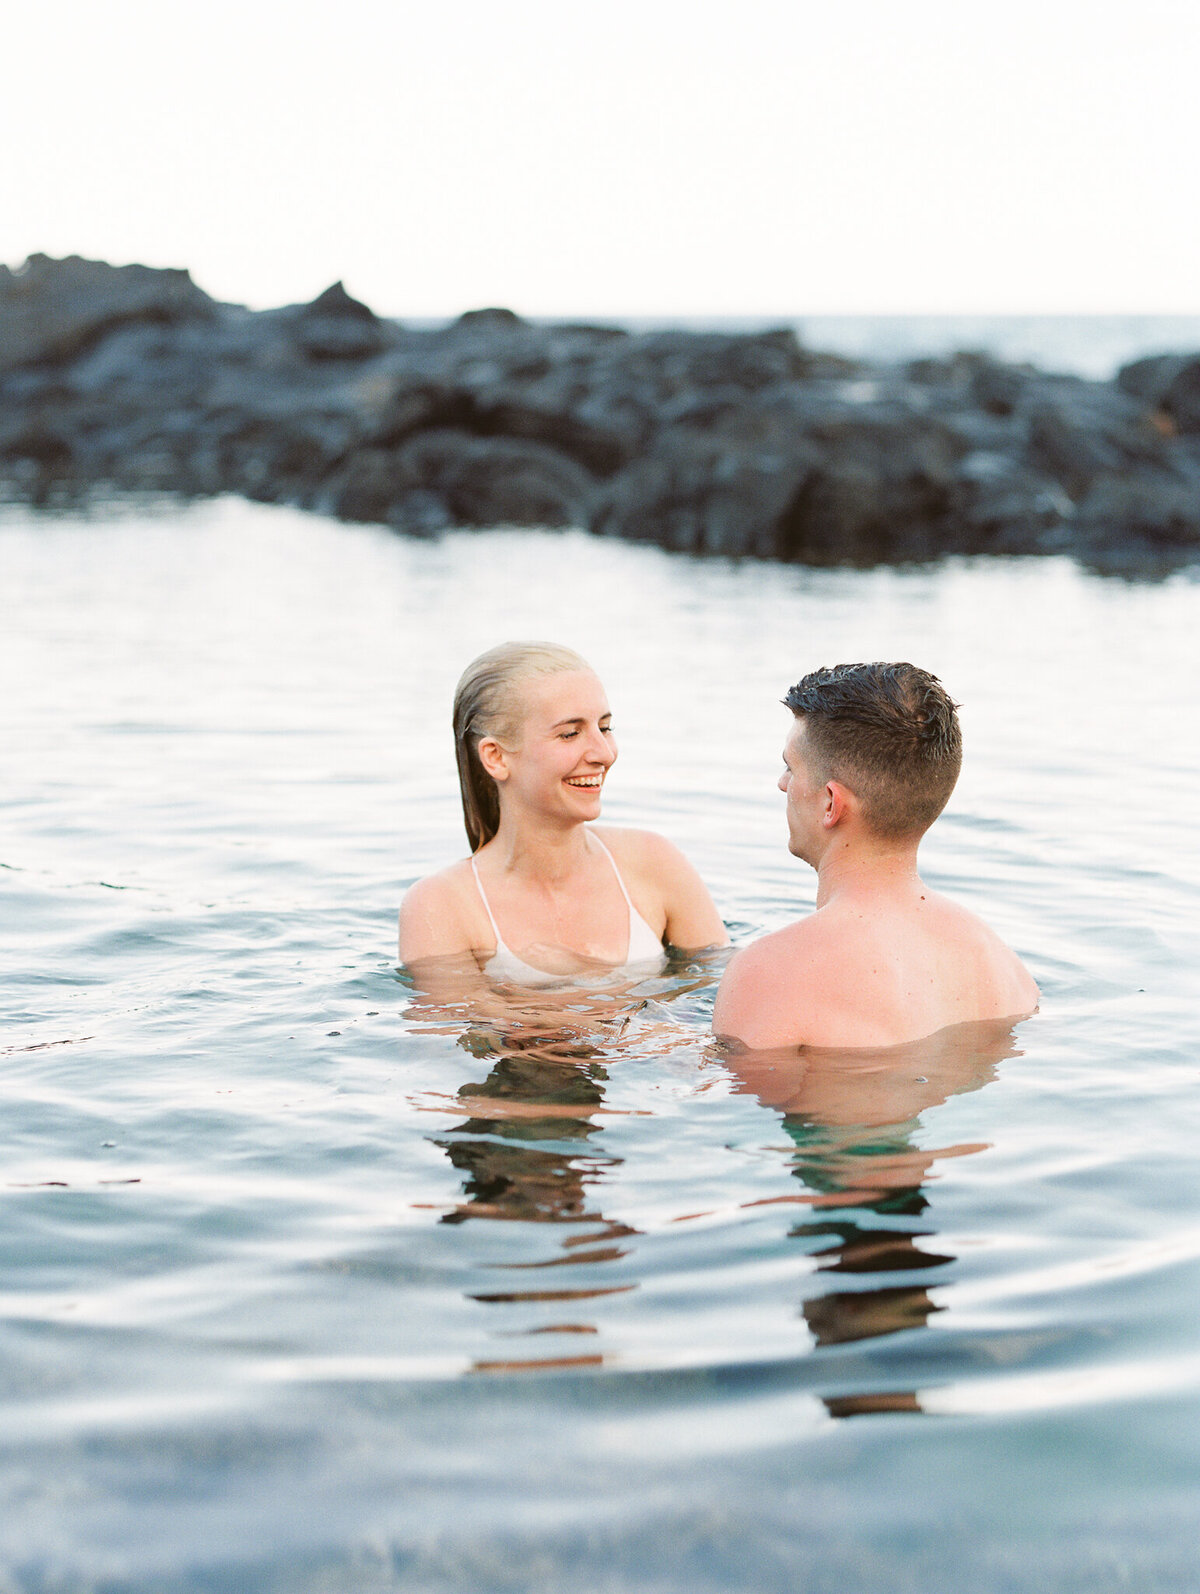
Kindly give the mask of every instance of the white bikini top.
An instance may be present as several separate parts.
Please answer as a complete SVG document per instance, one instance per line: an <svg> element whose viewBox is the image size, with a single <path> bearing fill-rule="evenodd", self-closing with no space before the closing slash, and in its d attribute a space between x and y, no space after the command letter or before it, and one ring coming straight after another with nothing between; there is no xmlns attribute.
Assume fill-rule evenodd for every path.
<svg viewBox="0 0 1200 1594"><path fill-rule="evenodd" d="M660 972L668 960L661 940L634 906L612 854L598 836L589 831L590 836L609 860L628 909L629 921L628 945L625 960L620 966L605 971L603 977L609 979ZM554 973L534 967L516 955L503 941L482 884L473 855L470 862L478 889L495 937L496 949L482 971L495 981L531 986L574 984L591 976Z"/></svg>

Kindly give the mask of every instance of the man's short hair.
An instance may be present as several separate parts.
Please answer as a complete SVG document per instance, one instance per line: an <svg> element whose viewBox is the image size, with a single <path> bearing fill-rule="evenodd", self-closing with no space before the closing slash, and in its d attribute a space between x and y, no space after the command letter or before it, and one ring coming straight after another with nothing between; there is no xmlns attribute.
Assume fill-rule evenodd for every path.
<svg viewBox="0 0 1200 1594"><path fill-rule="evenodd" d="M859 798L865 822L879 835L895 839L922 834L942 812L954 788L962 764L961 736L956 707L936 676L907 662L841 664L811 672L789 690L783 702L806 724L806 745L822 778L839 780Z"/></svg>

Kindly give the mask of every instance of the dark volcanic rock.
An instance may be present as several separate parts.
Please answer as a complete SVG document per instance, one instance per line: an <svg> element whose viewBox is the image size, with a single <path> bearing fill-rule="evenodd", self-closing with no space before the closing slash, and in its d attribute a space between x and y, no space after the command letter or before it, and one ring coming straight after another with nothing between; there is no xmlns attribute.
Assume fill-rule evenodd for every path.
<svg viewBox="0 0 1200 1594"><path fill-rule="evenodd" d="M789 329L743 335L673 330L640 335L588 324L537 325L503 309L478 310L426 331L380 318L336 283L309 304L258 313L212 301L183 273L36 256L19 272L0 271L0 488L37 502L106 486L201 495L228 491L427 535L448 526L575 525L680 551L834 564L920 560L951 553L1073 553L1101 570L1156 571L1200 558L1200 356L1165 356L1126 367L1117 384L1085 382L970 353L879 367L803 349Z"/></svg>
<svg viewBox="0 0 1200 1594"><path fill-rule="evenodd" d="M483 436L516 438L543 443L572 459L598 477L608 476L637 455L642 439L642 428L619 414L606 414L601 406L573 406L562 400L555 404L553 393L533 390L520 397L499 389L473 395L467 420L470 429Z"/></svg>
<svg viewBox="0 0 1200 1594"><path fill-rule="evenodd" d="M1126 365L1118 371L1116 381L1121 390L1157 408L1161 406L1167 391L1175 377L1192 361L1200 357L1173 354L1146 357Z"/></svg>
<svg viewBox="0 0 1200 1594"><path fill-rule="evenodd" d="M187 270L158 270L136 265L117 267L72 256L59 261L36 253L16 272L0 265L0 374L21 366L64 360L79 354L105 332L131 322L170 324L213 317L217 306L192 282Z"/></svg>
<svg viewBox="0 0 1200 1594"><path fill-rule="evenodd" d="M1031 394L1030 411L1030 460L1062 484L1074 499L1083 496L1100 476L1148 465L1159 465L1165 462L1166 443L1161 429L1154 425L1145 405L1106 385L1063 380L1042 385Z"/></svg>
<svg viewBox="0 0 1200 1594"><path fill-rule="evenodd" d="M513 525L557 527L588 524L593 484L589 475L564 456L542 445L503 438L480 439L452 431L424 431L395 449L365 448L350 455L324 485L318 501L342 519L385 522L401 529L427 530L438 523L468 526Z"/></svg>
<svg viewBox="0 0 1200 1594"><path fill-rule="evenodd" d="M602 533L653 542L677 551L770 557L779 553L779 528L801 483L817 457L815 451L796 450L789 455L740 447L721 437L673 432L665 434L646 455L636 460L612 482L599 501L593 528Z"/></svg>
<svg viewBox="0 0 1200 1594"><path fill-rule="evenodd" d="M295 316L295 336L300 349L312 360L363 360L379 353L388 343L386 325L365 305L349 296L339 280L308 305L300 307Z"/></svg>
<svg viewBox="0 0 1200 1594"><path fill-rule="evenodd" d="M946 520L946 550L967 553L1013 554L1056 551L1059 545L1058 531L1073 519L1074 503L1058 481L1052 481L1006 453L976 450L960 461L951 490Z"/></svg>
<svg viewBox="0 0 1200 1594"><path fill-rule="evenodd" d="M488 333L501 329L525 328L528 324L523 319L510 309L501 307L486 307L465 312L457 319L455 326L459 329L481 330Z"/></svg>
<svg viewBox="0 0 1200 1594"><path fill-rule="evenodd" d="M1200 354L1153 356L1122 367L1116 380L1123 391L1153 406L1169 424L1162 430L1196 434L1200 433Z"/></svg>
<svg viewBox="0 0 1200 1594"><path fill-rule="evenodd" d="M964 451L955 436L937 422L894 402L869 404L826 421L811 430L810 440L820 448L820 459L801 486L781 523L776 553L814 565L847 562L861 564L927 558L943 550L956 464Z"/></svg>
<svg viewBox="0 0 1200 1594"><path fill-rule="evenodd" d="M1189 360L1174 374L1163 396L1161 406L1163 410L1175 423L1180 432L1196 434L1200 432L1200 356Z"/></svg>
<svg viewBox="0 0 1200 1594"><path fill-rule="evenodd" d="M1123 537L1132 547L1149 544L1157 548L1200 549L1200 467L1189 476L1145 473L1131 476L1108 476L1095 483L1078 508L1075 523L1078 534L1090 545L1109 546Z"/></svg>

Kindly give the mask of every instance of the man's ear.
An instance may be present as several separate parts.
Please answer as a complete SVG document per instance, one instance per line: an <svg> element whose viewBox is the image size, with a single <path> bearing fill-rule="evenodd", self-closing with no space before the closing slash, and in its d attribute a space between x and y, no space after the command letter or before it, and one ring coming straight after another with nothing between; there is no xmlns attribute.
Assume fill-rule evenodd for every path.
<svg viewBox="0 0 1200 1594"><path fill-rule="evenodd" d="M855 801L851 792L838 781L833 780L826 783L824 790L824 803L822 822L825 828L832 829L845 819Z"/></svg>
<svg viewBox="0 0 1200 1594"><path fill-rule="evenodd" d="M495 738L484 738L477 744L477 753L481 764L486 773L495 781L502 782L508 778L509 772L505 750Z"/></svg>

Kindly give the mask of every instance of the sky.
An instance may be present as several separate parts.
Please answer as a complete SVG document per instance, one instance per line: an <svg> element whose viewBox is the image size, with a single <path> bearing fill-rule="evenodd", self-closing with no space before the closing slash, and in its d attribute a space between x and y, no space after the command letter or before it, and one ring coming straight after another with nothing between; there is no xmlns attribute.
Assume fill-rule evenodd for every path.
<svg viewBox="0 0 1200 1594"><path fill-rule="evenodd" d="M571 7L558 0L322 0L210 0L184 7L157 0L44 0L9 11L0 62L0 260L15 266L33 251L185 267L214 296L259 307L309 299L337 278L383 315L434 316L497 303L531 315L799 317L812 314L1193 313L1200 311L1200 118L1196 111L1200 10L1189 0L1005 0L854 0L840 6L806 0L616 0Z"/></svg>

